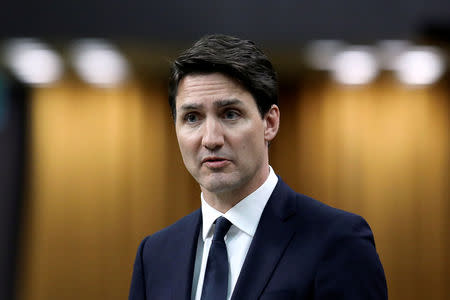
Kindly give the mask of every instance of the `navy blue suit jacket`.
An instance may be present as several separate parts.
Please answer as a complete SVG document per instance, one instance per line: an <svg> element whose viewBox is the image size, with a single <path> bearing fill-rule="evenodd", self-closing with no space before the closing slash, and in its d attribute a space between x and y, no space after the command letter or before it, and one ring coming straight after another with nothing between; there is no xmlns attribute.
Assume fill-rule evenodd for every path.
<svg viewBox="0 0 450 300"><path fill-rule="evenodd" d="M315 200L293 192L280 178L264 210L234 290L231 300L276 299L334 299L387 299L387 288L383 269L376 251L372 233L367 223L359 216L333 208ZM201 211L197 210L174 224L144 239L139 247L135 262L130 291L129 300L185 299L190 300L197 244L202 220Z"/></svg>

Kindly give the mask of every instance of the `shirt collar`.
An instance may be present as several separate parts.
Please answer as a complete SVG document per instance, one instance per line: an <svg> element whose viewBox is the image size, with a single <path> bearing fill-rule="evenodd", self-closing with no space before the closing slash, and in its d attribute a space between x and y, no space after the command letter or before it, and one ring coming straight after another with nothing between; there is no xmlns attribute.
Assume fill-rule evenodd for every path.
<svg viewBox="0 0 450 300"><path fill-rule="evenodd" d="M269 165L269 175L263 184L259 188L239 202L224 214L210 206L204 199L202 192L201 197L201 204L203 225L202 230L202 235L204 242L208 236L213 234L211 229L214 222L218 217L223 216L227 218L233 225L250 236L253 237L264 209L278 181L278 178L271 167Z"/></svg>

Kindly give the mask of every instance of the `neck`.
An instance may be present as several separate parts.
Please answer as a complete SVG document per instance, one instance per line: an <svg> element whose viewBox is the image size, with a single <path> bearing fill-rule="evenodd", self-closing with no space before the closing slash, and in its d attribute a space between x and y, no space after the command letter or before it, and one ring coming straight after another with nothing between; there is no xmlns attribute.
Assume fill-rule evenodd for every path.
<svg viewBox="0 0 450 300"><path fill-rule="evenodd" d="M263 168L260 174L256 175L248 182L242 186L235 188L218 192L212 192L207 190L201 186L201 191L202 189L204 199L209 205L222 213L225 213L243 199L252 193L256 190L265 182L269 175L269 166Z"/></svg>

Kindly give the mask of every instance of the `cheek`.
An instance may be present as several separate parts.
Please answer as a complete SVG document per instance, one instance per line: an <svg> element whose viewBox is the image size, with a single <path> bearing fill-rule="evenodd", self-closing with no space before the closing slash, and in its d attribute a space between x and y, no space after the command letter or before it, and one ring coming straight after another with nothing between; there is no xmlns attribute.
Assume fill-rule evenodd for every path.
<svg viewBox="0 0 450 300"><path fill-rule="evenodd" d="M180 151L184 161L185 161L191 157L193 152L191 144L193 144L189 141L190 140L183 137L178 136L177 138Z"/></svg>
<svg viewBox="0 0 450 300"><path fill-rule="evenodd" d="M236 142L237 148L240 153L241 156L251 159L255 157L255 155L258 155L260 150L263 145L264 141L263 136L255 133L255 131L250 130L238 138L237 137Z"/></svg>
<svg viewBox="0 0 450 300"><path fill-rule="evenodd" d="M192 152L196 146L198 138L197 138L195 134L191 133L187 133L182 130L181 130L177 132L177 138L179 146L182 151Z"/></svg>

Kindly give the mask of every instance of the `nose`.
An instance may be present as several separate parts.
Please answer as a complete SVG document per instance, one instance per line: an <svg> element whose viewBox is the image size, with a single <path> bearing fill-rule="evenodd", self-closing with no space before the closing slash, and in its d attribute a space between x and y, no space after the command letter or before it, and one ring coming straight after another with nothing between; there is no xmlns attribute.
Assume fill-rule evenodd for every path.
<svg viewBox="0 0 450 300"><path fill-rule="evenodd" d="M202 141L202 146L206 148L211 151L216 150L223 146L224 142L223 128L219 121L214 119L215 118L207 118L204 124L204 129Z"/></svg>

